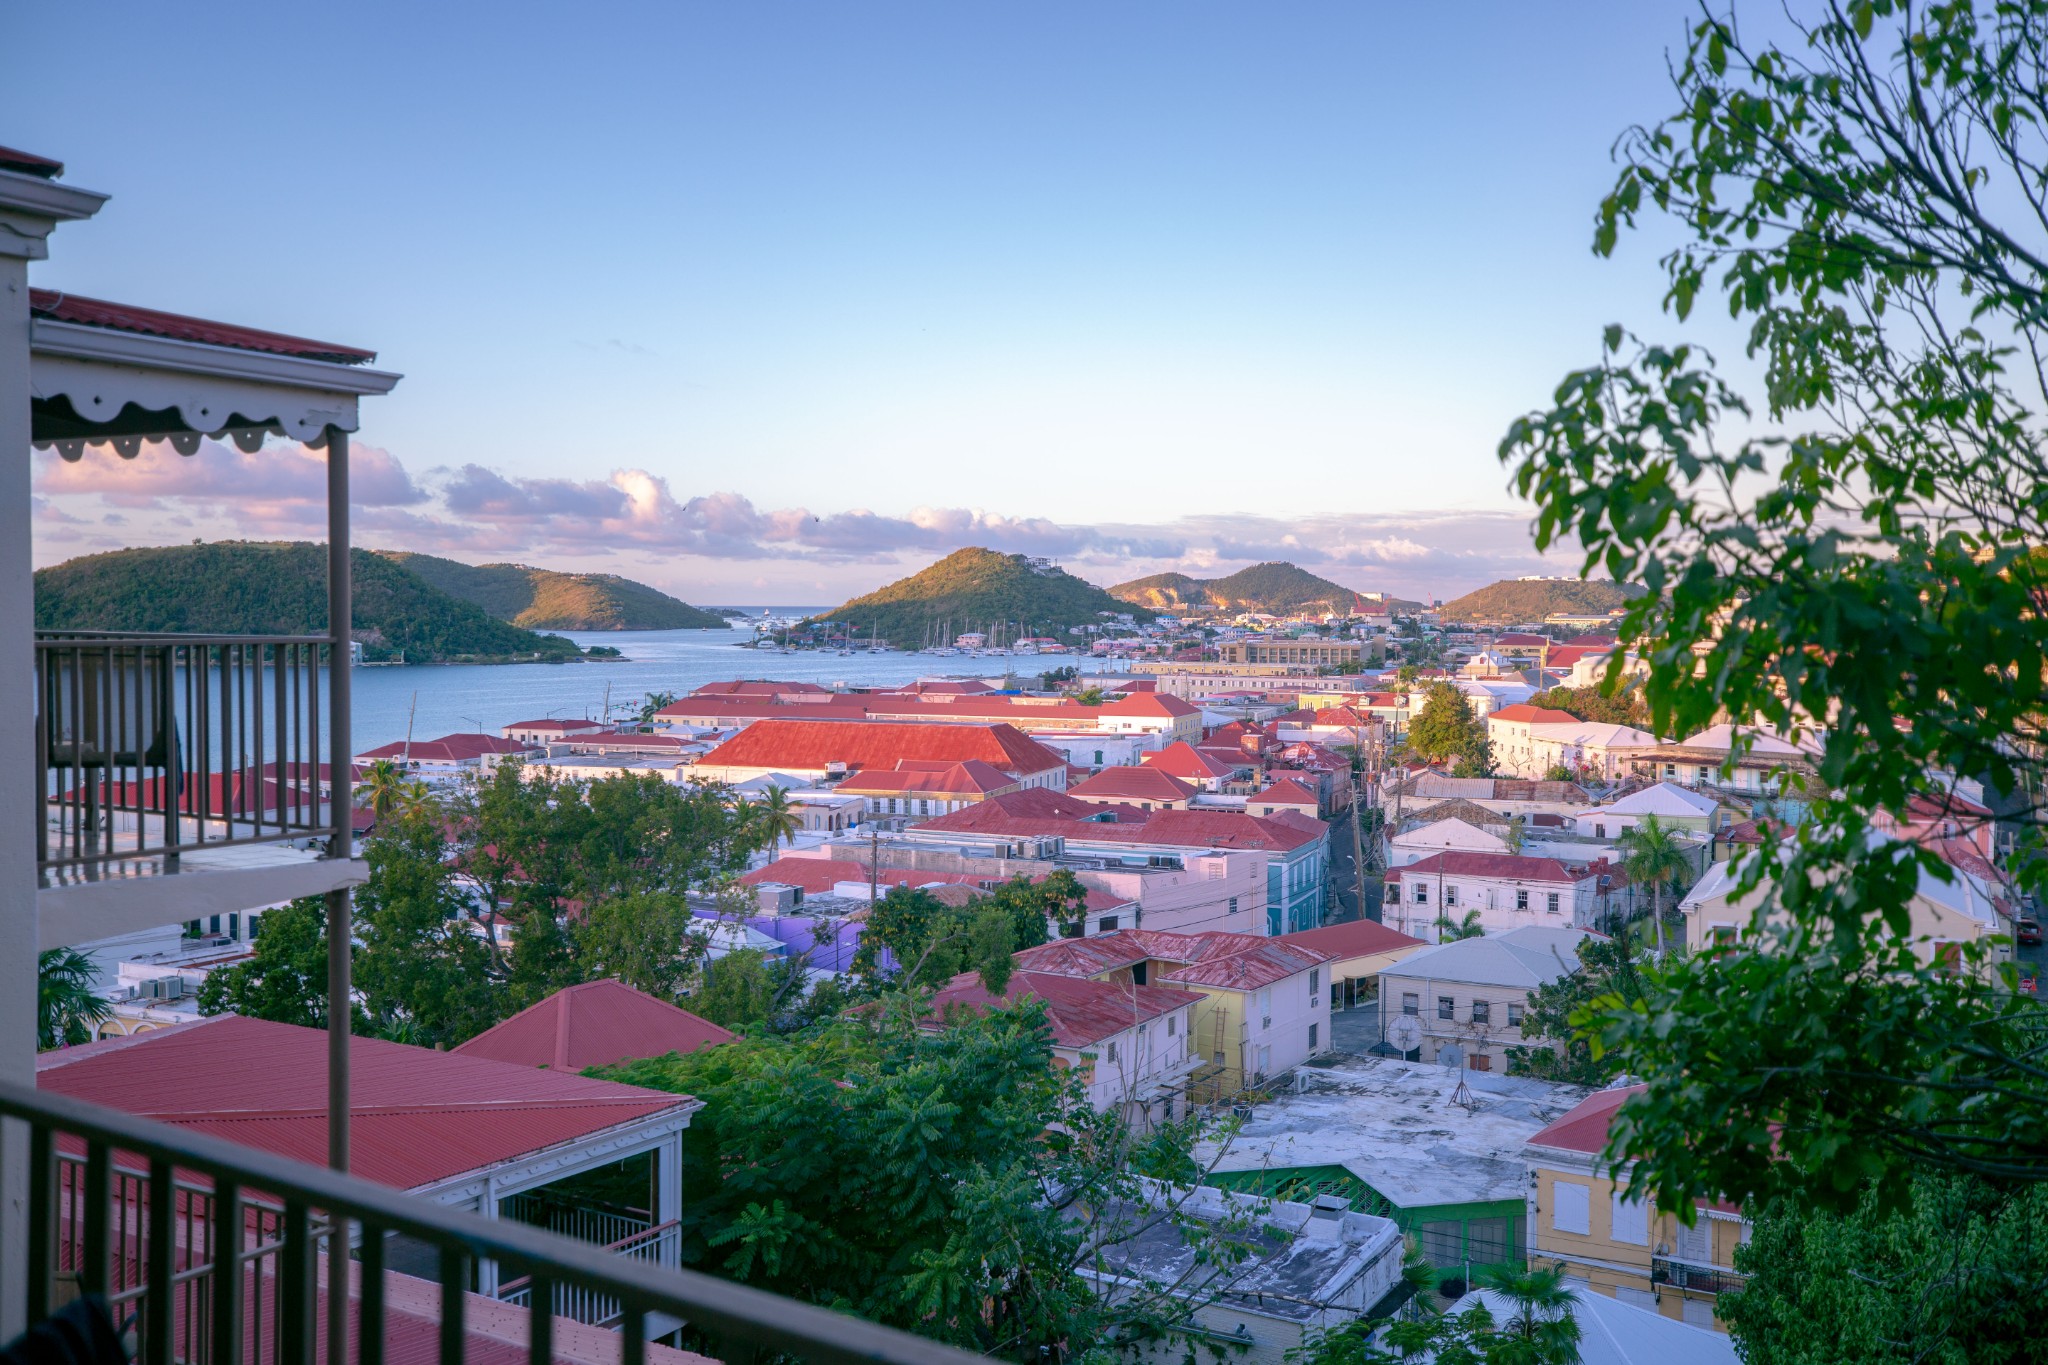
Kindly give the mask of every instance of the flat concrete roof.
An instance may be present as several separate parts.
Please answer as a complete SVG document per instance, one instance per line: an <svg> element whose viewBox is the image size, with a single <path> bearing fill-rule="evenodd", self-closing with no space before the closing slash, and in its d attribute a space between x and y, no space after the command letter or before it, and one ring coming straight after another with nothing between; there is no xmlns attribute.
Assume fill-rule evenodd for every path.
<svg viewBox="0 0 2048 1365"><path fill-rule="evenodd" d="M1300 1092L1282 1091L1257 1106L1226 1146L1207 1139L1197 1147L1196 1160L1222 1173L1338 1165L1401 1208L1518 1199L1528 1194L1525 1141L1593 1093L1586 1088L1385 1058L1350 1058L1329 1066L1307 1065L1293 1073ZM1461 1079L1468 1094L1456 1096Z"/></svg>

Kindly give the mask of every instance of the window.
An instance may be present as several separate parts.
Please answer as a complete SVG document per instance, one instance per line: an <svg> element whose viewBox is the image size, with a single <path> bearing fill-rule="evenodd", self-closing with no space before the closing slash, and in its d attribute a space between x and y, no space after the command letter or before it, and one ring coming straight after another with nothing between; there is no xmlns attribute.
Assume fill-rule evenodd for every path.
<svg viewBox="0 0 2048 1365"><path fill-rule="evenodd" d="M1478 1024L1490 1023L1490 1002L1485 1000L1477 999L1471 1003L1471 1022Z"/></svg>
<svg viewBox="0 0 2048 1365"><path fill-rule="evenodd" d="M1099 919L1099 932L1106 934L1115 931L1118 926L1118 917L1111 915L1105 915Z"/></svg>
<svg viewBox="0 0 2048 1365"><path fill-rule="evenodd" d="M1674 1227L1675 1254L1677 1259L1702 1265L1713 1265L1711 1225L1704 1216L1700 1216L1691 1228L1680 1225Z"/></svg>
<svg viewBox="0 0 2048 1365"><path fill-rule="evenodd" d="M1421 1226L1421 1250L1432 1265L1445 1270L1462 1266L1465 1251L1464 1242L1464 1224L1455 1220L1425 1222Z"/></svg>
<svg viewBox="0 0 2048 1365"><path fill-rule="evenodd" d="M1317 1000L1320 993L1320 968L1312 968L1309 975L1309 993L1312 1006Z"/></svg>
<svg viewBox="0 0 2048 1365"><path fill-rule="evenodd" d="M209 933L215 935L220 934L222 927L222 917L219 915L214 915L210 917L209 926Z"/></svg>
<svg viewBox="0 0 2048 1365"><path fill-rule="evenodd" d="M1168 1015L1166 1022L1166 1030L1168 1038L1177 1036L1177 1029L1178 1015Z"/></svg>
<svg viewBox="0 0 2048 1365"><path fill-rule="evenodd" d="M1230 897L1228 903L1228 914L1234 915L1238 913L1239 909L1239 897Z"/></svg>
<svg viewBox="0 0 2048 1365"><path fill-rule="evenodd" d="M1466 1254L1474 1266L1503 1264L1521 1252L1520 1218L1473 1218L1466 1226L1468 1241Z"/></svg>
<svg viewBox="0 0 2048 1365"><path fill-rule="evenodd" d="M1684 1300L1681 1307L1682 1321L1690 1325L1711 1329L1715 1328L1715 1315L1713 1301L1708 1299L1688 1299Z"/></svg>
<svg viewBox="0 0 2048 1365"><path fill-rule="evenodd" d="M1455 1019L1455 997L1439 997L1437 1001L1437 1017L1441 1020L1449 1021Z"/></svg>
<svg viewBox="0 0 2048 1365"><path fill-rule="evenodd" d="M1517 888L1515 895L1515 908L1519 911L1525 911L1530 908L1529 893L1526 889Z"/></svg>
<svg viewBox="0 0 2048 1365"><path fill-rule="evenodd" d="M1428 900L1428 888L1426 883L1420 882L1414 884L1413 891L1413 902L1417 904L1426 904Z"/></svg>
<svg viewBox="0 0 2048 1365"><path fill-rule="evenodd" d="M1258 1049L1257 1056L1257 1073L1261 1078L1270 1072L1271 1062L1271 1050L1269 1046L1263 1046Z"/></svg>
<svg viewBox="0 0 2048 1365"><path fill-rule="evenodd" d="M1225 1060L1225 1054L1221 1051L1217 1051L1212 1054L1212 1065L1219 1067L1223 1067Z"/></svg>
<svg viewBox="0 0 2048 1365"><path fill-rule="evenodd" d="M1271 1028L1271 988L1260 989L1257 995L1256 1000L1258 1012L1261 1017L1261 1028Z"/></svg>
<svg viewBox="0 0 2048 1365"><path fill-rule="evenodd" d="M1611 1237L1614 1242L1647 1247L1649 1241L1648 1209L1640 1197L1631 1198L1620 1188L1611 1193Z"/></svg>
<svg viewBox="0 0 2048 1365"><path fill-rule="evenodd" d="M1319 1025L1311 1022L1308 1029L1308 1048L1312 1053L1318 1048Z"/></svg>
<svg viewBox="0 0 2048 1365"><path fill-rule="evenodd" d="M1098 768L1104 765L1104 751L1099 749L1094 751L1093 766Z"/></svg>
<svg viewBox="0 0 2048 1365"><path fill-rule="evenodd" d="M1149 962L1140 961L1132 966L1132 976L1133 984L1142 986L1147 984Z"/></svg>
<svg viewBox="0 0 2048 1365"><path fill-rule="evenodd" d="M1546 912L1552 914L1560 913L1560 897L1558 893L1549 893L1546 897Z"/></svg>
<svg viewBox="0 0 2048 1365"><path fill-rule="evenodd" d="M1594 826L1595 837L1604 839L1606 836L1606 828L1605 824L1596 822Z"/></svg>
<svg viewBox="0 0 2048 1365"><path fill-rule="evenodd" d="M1402 1013L1411 1016L1419 1016L1419 994L1410 992L1402 994Z"/></svg>
<svg viewBox="0 0 2048 1365"><path fill-rule="evenodd" d="M1513 1028L1521 1028L1524 1007L1520 1004L1511 1002L1506 1005L1507 1025Z"/></svg>
<svg viewBox="0 0 2048 1365"><path fill-rule="evenodd" d="M1119 1061L1119 1051L1117 1042L1113 1040L1107 1044L1106 1060L1113 1065Z"/></svg>
<svg viewBox="0 0 2048 1365"><path fill-rule="evenodd" d="M1585 1235L1590 1233L1590 1186L1583 1184L1556 1180L1553 1184L1551 1218L1552 1226L1555 1231Z"/></svg>
<svg viewBox="0 0 2048 1365"><path fill-rule="evenodd" d="M1615 1290L1615 1297L1619 1302L1654 1313L1658 1311L1657 1298L1653 1291L1619 1285Z"/></svg>
<svg viewBox="0 0 2048 1365"><path fill-rule="evenodd" d="M228 934L230 938L239 940L241 936L241 916L238 912L228 914Z"/></svg>
<svg viewBox="0 0 2048 1365"><path fill-rule="evenodd" d="M1455 908L1459 902L1459 888L1455 885L1446 886L1443 902L1447 908Z"/></svg>
<svg viewBox="0 0 2048 1365"><path fill-rule="evenodd" d="M1491 1070L1491 1057L1483 1053L1475 1053L1470 1059L1470 1069L1485 1072Z"/></svg>

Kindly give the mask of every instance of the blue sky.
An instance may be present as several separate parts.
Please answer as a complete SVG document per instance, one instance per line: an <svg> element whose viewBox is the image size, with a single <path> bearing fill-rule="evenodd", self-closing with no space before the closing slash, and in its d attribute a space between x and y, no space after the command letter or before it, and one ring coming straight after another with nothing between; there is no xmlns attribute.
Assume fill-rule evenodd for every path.
<svg viewBox="0 0 2048 1365"><path fill-rule="evenodd" d="M1586 246L1615 134L1668 108L1663 56L1681 43L1688 4L1615 0L1558 5L1196 4L102 4L81 0L18 14L0 58L0 141L64 159L70 179L116 196L96 221L62 230L37 284L367 345L408 379L366 412L361 542L630 573L702 601L827 598L863 590L964 543L1049 552L1096 581L1286 555L1356 588L1452 594L1507 572L1541 570L1493 452L1501 432L1621 320L1656 332L1660 283L1648 240L1603 263ZM168 453L41 471L40 561L114 544L312 531L319 506L315 463L276 447L255 458L209 449L199 471Z"/></svg>

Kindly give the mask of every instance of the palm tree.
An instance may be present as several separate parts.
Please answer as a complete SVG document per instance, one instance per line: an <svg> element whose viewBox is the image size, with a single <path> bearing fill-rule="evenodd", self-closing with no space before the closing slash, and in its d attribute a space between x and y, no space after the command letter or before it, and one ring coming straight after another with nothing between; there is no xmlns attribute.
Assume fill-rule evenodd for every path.
<svg viewBox="0 0 2048 1365"><path fill-rule="evenodd" d="M428 785L423 781L415 779L400 785L395 797L396 808L407 818L415 818L428 815L438 810L438 799Z"/></svg>
<svg viewBox="0 0 2048 1365"><path fill-rule="evenodd" d="M1513 1311L1494 1328L1497 1336L1514 1346L1501 1357L1538 1365L1576 1365L1580 1360L1581 1329L1573 1314L1573 1291L1565 1284L1565 1267L1560 1263L1547 1268L1523 1270L1510 1267L1496 1267L1480 1273L1481 1286L1507 1299Z"/></svg>
<svg viewBox="0 0 2048 1365"><path fill-rule="evenodd" d="M66 947L42 951L38 960L38 1050L82 1044L91 1041L96 1026L113 1015L112 1006L92 988L98 972L90 958L73 948Z"/></svg>
<svg viewBox="0 0 2048 1365"><path fill-rule="evenodd" d="M355 791L356 804L370 810L375 818L381 820L390 815L399 804L405 776L399 765L388 759L376 759L364 769L361 781Z"/></svg>
<svg viewBox="0 0 2048 1365"><path fill-rule="evenodd" d="M1673 830L1663 827L1655 815L1646 815L1640 823L1622 833L1615 842L1624 856L1622 866L1633 884L1647 884L1651 888L1655 921L1655 949L1660 958L1665 952L1662 902L1665 885L1691 872L1692 861L1688 850Z"/></svg>
<svg viewBox="0 0 2048 1365"><path fill-rule="evenodd" d="M676 702L677 698L673 692L665 691L656 691L645 694L637 713L638 724L644 727L651 727L659 710Z"/></svg>
<svg viewBox="0 0 2048 1365"><path fill-rule="evenodd" d="M786 843L793 844L795 835L803 830L803 817L798 809L789 799L787 792L779 786L770 786L760 801L753 806L753 818L757 823L758 833L766 842L766 848L772 855L779 844Z"/></svg>
<svg viewBox="0 0 2048 1365"><path fill-rule="evenodd" d="M1477 909L1466 911L1461 921L1455 922L1449 919L1446 912L1440 912L1435 924L1439 931L1440 942L1450 942L1464 939L1484 936L1484 930L1480 923L1480 914Z"/></svg>

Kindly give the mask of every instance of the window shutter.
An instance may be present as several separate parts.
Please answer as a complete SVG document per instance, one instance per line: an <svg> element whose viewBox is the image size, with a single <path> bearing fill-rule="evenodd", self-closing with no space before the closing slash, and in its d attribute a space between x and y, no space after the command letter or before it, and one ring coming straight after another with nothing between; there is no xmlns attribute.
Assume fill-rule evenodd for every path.
<svg viewBox="0 0 2048 1365"><path fill-rule="evenodd" d="M1590 1189L1588 1185L1557 1180L1553 1185L1552 1227L1555 1231L1580 1234L1590 1234Z"/></svg>

